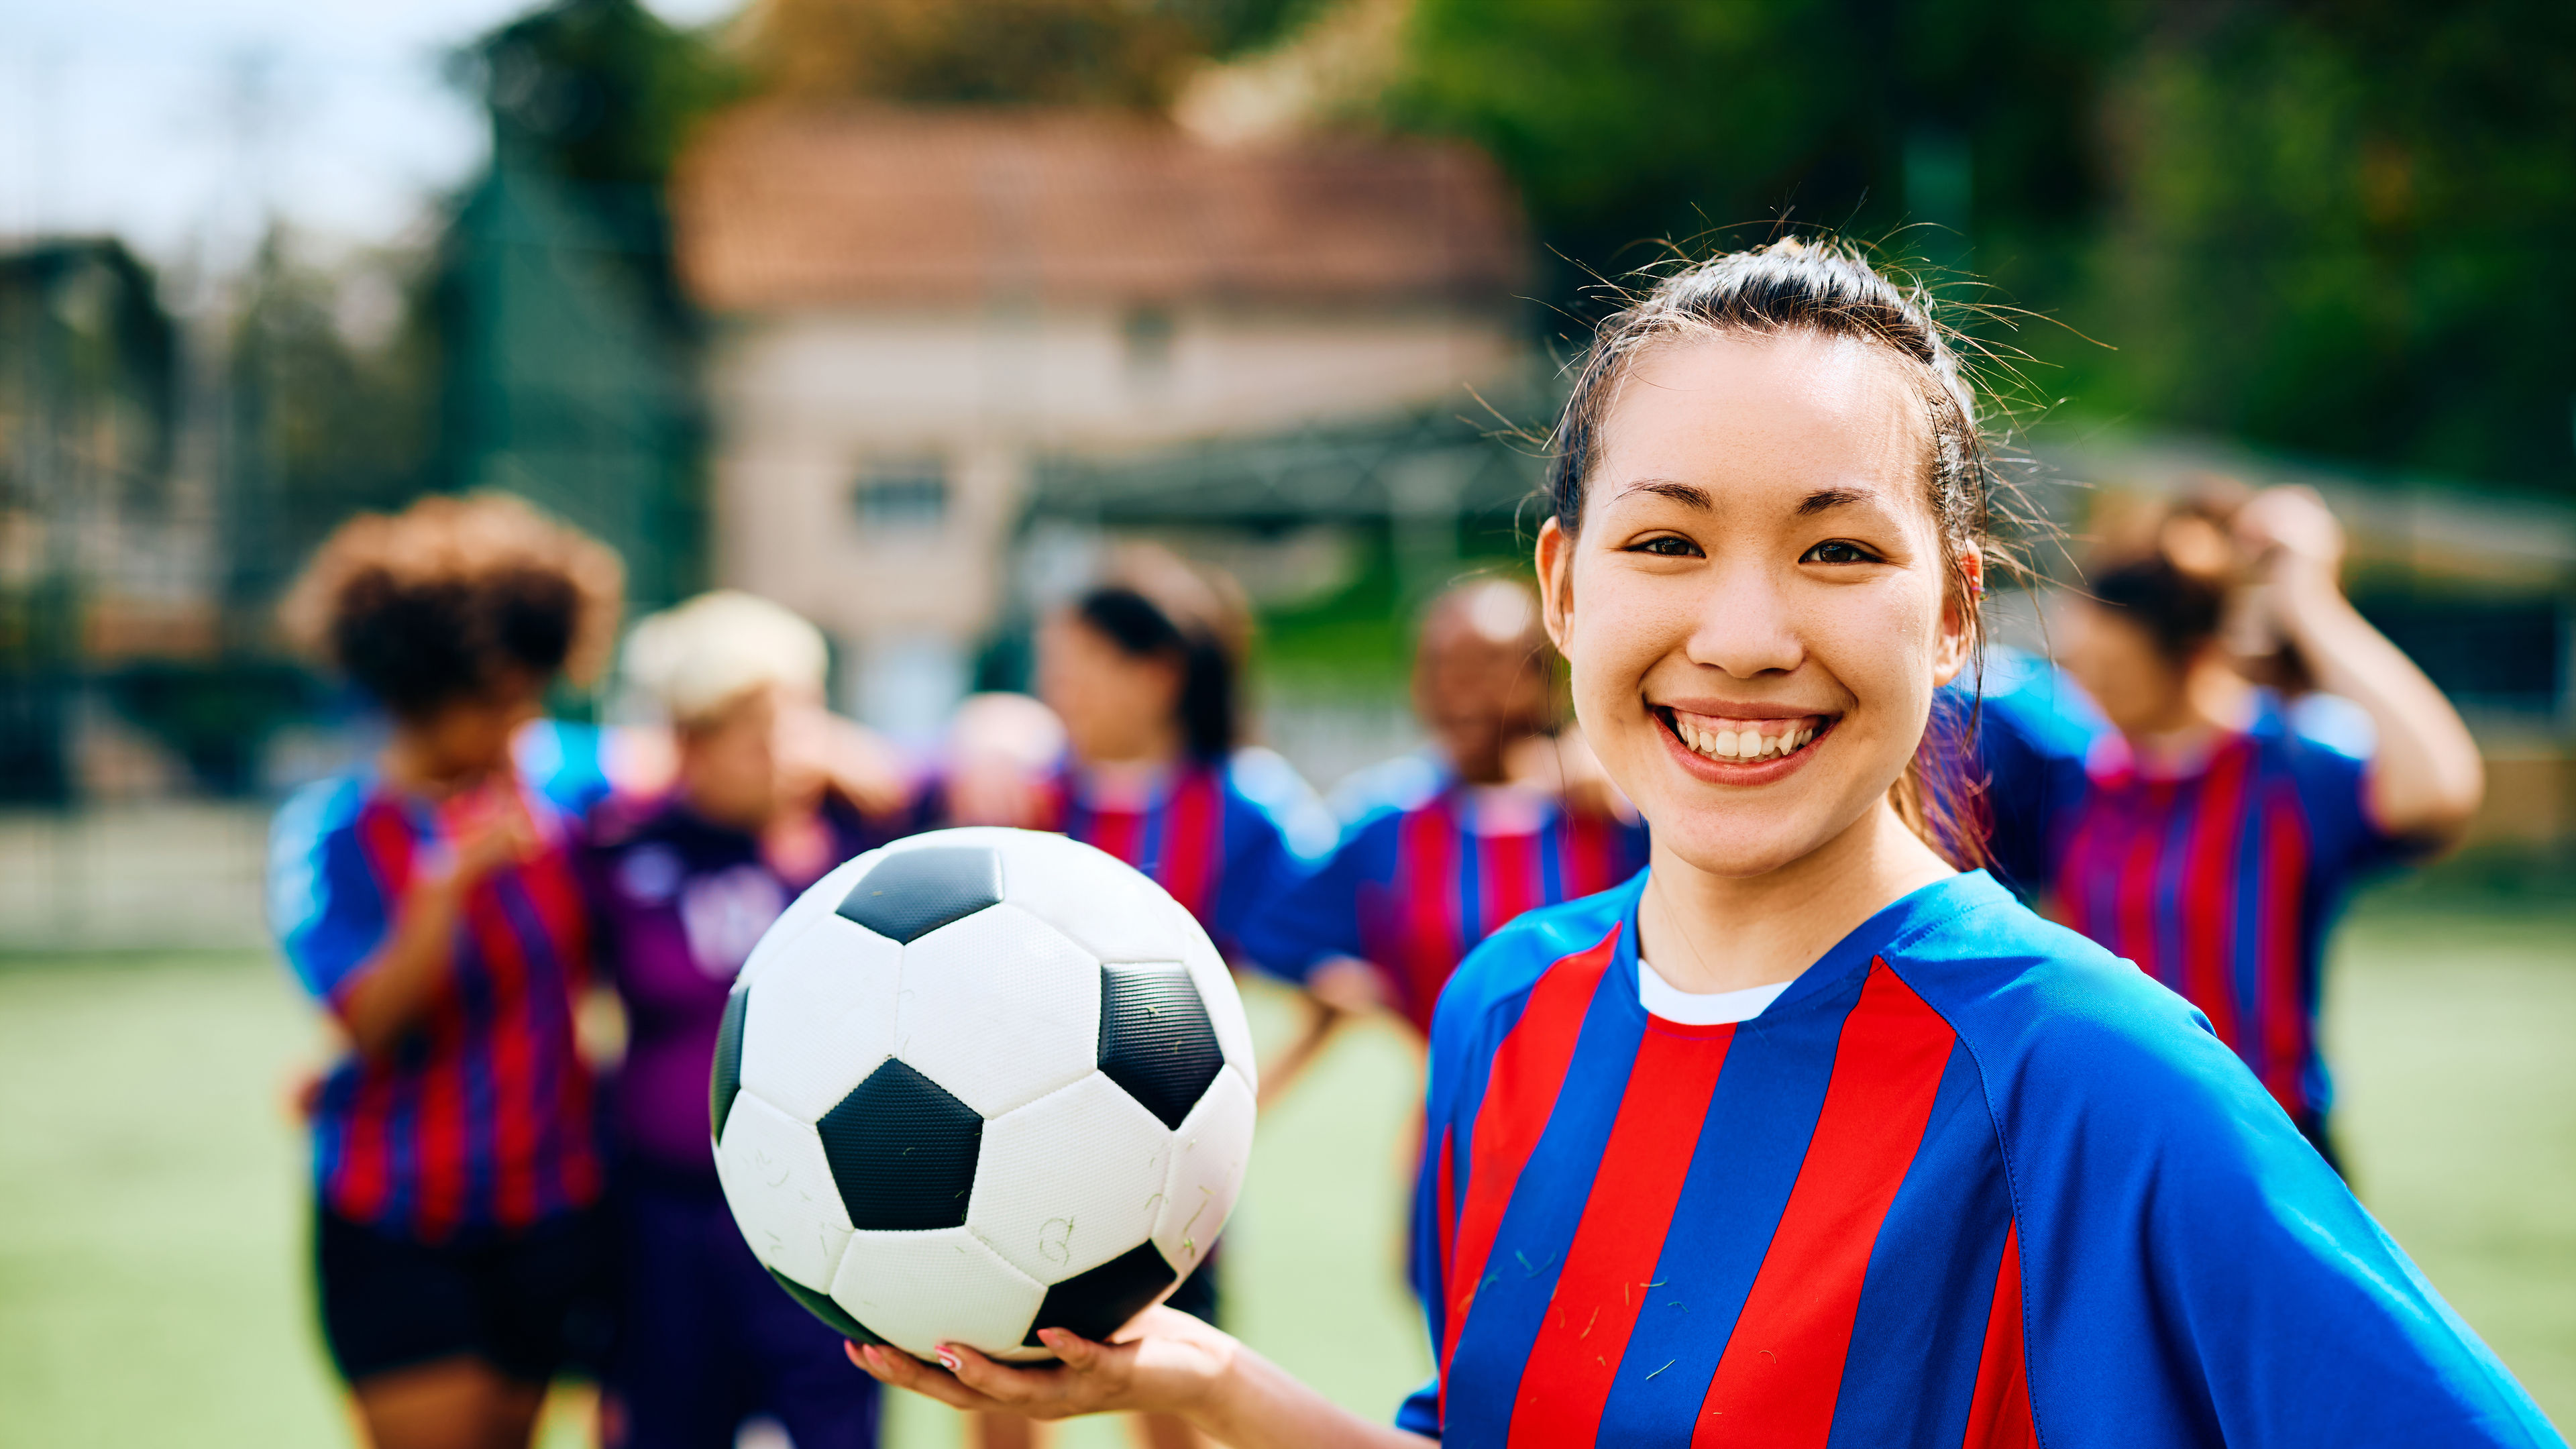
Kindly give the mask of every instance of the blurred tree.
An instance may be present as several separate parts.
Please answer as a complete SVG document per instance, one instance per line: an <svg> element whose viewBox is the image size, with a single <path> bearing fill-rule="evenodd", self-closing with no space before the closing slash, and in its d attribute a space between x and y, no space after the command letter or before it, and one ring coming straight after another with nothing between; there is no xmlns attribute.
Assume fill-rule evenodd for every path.
<svg viewBox="0 0 2576 1449"><path fill-rule="evenodd" d="M2092 405L2399 468L2571 489L2571 424L2576 424L2576 294L2565 282L2576 206L2576 7L2532 0L2481 0L2441 7L2360 0L2179 9L2149 34L2104 100L2102 144L2119 179L2117 201L2067 311L2121 350L2067 349L2072 384Z"/></svg>
<svg viewBox="0 0 2576 1449"><path fill-rule="evenodd" d="M2023 327L2011 341L2056 364L2038 383L2087 412L2214 429L2257 442L2397 466L2568 488L2576 410L2576 355L2564 346L2576 299L2558 276L2576 213L2576 7L2544 0L2472 0L2433 9L2392 0L2248 0L2152 6L2130 0L2068 6L2039 0L1414 0L1400 83L1386 105L1397 123L1470 136L1490 148L1523 186L1544 242L1563 257L1552 292L1568 302L1592 271L1614 275L1655 256L1640 241L1753 241L1785 220L1839 227L1994 281L2004 301L2062 318L2117 350L2060 327Z"/></svg>
<svg viewBox="0 0 2576 1449"><path fill-rule="evenodd" d="M1156 108L1165 103L1193 64L1264 43L1323 7L1319 0L760 0L745 18L745 48L770 92L798 100L862 98L913 103L1028 103Z"/></svg>

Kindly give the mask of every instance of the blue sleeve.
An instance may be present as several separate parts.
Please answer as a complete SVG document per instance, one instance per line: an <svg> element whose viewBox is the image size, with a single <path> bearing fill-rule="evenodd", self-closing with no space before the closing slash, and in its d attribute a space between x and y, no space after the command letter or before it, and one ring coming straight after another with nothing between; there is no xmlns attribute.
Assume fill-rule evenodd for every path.
<svg viewBox="0 0 2576 1449"><path fill-rule="evenodd" d="M1992 871L2001 882L2026 899L2044 892L2053 873L2053 849L2062 823L2090 787L2083 763L2093 735L2081 722L2051 709L2044 699L2024 689L1979 701L1975 727L1976 763L1981 774L1984 812L1988 825L1987 849ZM1964 728L1966 697L1945 691L1943 710L1953 728Z"/></svg>
<svg viewBox="0 0 2576 1449"><path fill-rule="evenodd" d="M1205 924L1222 953L1261 969L1267 965L1256 957L1247 957L1245 930L1258 910L1293 890L1307 873L1307 865L1289 848L1281 822L1260 806L1229 786L1224 795L1222 829L1225 854L1222 873Z"/></svg>
<svg viewBox="0 0 2576 1449"><path fill-rule="evenodd" d="M331 1001L355 970L379 948L389 931L390 911L381 883L366 858L355 826L362 787L350 780L325 780L299 790L281 809L272 824L267 886L270 927L299 983L318 1000Z"/></svg>
<svg viewBox="0 0 2576 1449"><path fill-rule="evenodd" d="M1382 831L1365 828L1353 832L1318 868L1254 910L1240 935L1245 955L1266 973L1301 983L1321 963L1335 956L1366 957L1360 913L1362 883L1371 878L1371 857L1381 852Z"/></svg>
<svg viewBox="0 0 2576 1449"><path fill-rule="evenodd" d="M1974 914L1948 967L1967 990L1927 989L1976 1058L2004 1146L2015 1201L2033 1406L2055 1449L2220 1442L2257 1449L2324 1449L2328 1446L2562 1446L2528 1396L2358 1203L2244 1066L2185 1002L2099 949L2001 902Z"/></svg>
<svg viewBox="0 0 2576 1449"><path fill-rule="evenodd" d="M2292 773L2312 835L2311 852L2319 876L2349 882L2352 877L2401 862L2416 852L2415 842L2386 833L2370 815L2368 803L2369 761L2294 733L2288 741Z"/></svg>

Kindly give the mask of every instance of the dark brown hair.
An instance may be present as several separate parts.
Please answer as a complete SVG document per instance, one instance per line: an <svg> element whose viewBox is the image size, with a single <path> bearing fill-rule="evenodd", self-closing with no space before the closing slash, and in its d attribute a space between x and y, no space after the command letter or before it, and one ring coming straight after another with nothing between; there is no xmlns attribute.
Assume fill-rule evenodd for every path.
<svg viewBox="0 0 2576 1449"><path fill-rule="evenodd" d="M292 638L339 669L398 718L422 718L453 701L487 696L514 673L541 685L562 674L587 679L605 659L616 630L623 585L622 564L607 546L507 495L426 498L397 514L354 517L327 537L281 606L281 619Z"/></svg>
<svg viewBox="0 0 2576 1449"><path fill-rule="evenodd" d="M1996 560L1989 536L1990 449L1980 427L1976 396L1929 290L1890 279L1858 247L1838 239L1793 237L1694 263L1660 279L1600 323L1576 371L1575 383L1549 441L1548 503L1559 526L1571 535L1580 529L1590 475L1599 462L1602 432L1623 382L1639 361L1659 347L1712 336L1770 336L1799 331L1876 343L1911 364L1932 437L1924 494L1942 543L1947 600L1965 623L1971 659L1982 642L1979 594L1966 563L1972 553ZM1898 814L1932 847L1962 869L1984 862L1981 832L1966 823L1974 814L1967 765L1973 754L1973 713L1964 731L1939 727L1938 710L1893 794Z"/></svg>

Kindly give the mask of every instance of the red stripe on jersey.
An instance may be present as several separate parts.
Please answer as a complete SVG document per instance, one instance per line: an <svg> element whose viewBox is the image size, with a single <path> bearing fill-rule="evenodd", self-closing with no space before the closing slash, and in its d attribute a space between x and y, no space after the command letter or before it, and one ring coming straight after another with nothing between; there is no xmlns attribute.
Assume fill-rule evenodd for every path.
<svg viewBox="0 0 2576 1449"><path fill-rule="evenodd" d="M361 1059L333 1180L325 1184L325 1195L344 1216L363 1221L382 1213L391 1195L391 1149L387 1120L393 1105L393 1074L383 1063ZM354 827L385 905L388 941L399 927L413 868L415 844L411 829L398 806L380 799L364 804ZM336 995L343 997L364 974L363 969L345 979Z"/></svg>
<svg viewBox="0 0 2576 1449"><path fill-rule="evenodd" d="M2008 1226L1966 1432L1961 1449L2035 1449L2039 1442L2029 1395L2016 1226Z"/></svg>
<svg viewBox="0 0 2576 1449"><path fill-rule="evenodd" d="M1922 1141L1956 1037L1948 1024L1879 960L1874 960L1859 999L1844 1022L1822 1108L1801 1168L1704 1398L1692 1441L1696 1449L1712 1446L1824 1446L1827 1441L1864 1279L1878 1232Z"/></svg>
<svg viewBox="0 0 2576 1449"><path fill-rule="evenodd" d="M2236 990L2232 972L2237 844L2245 785L2254 752L2251 741L2240 738L2221 749L2200 792L2184 867L2182 993L2204 1011L2220 1041L2240 1050Z"/></svg>
<svg viewBox="0 0 2576 1449"><path fill-rule="evenodd" d="M411 1213L415 1230L424 1240L438 1241L462 1222L466 1211L467 1119L464 1067L466 1026L463 1008L450 981L427 1012L425 1065L419 1075L416 1097L417 1190Z"/></svg>
<svg viewBox="0 0 2576 1449"><path fill-rule="evenodd" d="M1616 951L1618 926L1592 948L1558 959L1533 984L1519 1019L1495 1051L1471 1139L1467 1196L1460 1209L1456 1243L1443 1281L1447 1305L1440 1366L1444 1394L1452 1357L1517 1181L1546 1126L1576 1050L1589 1005Z"/></svg>
<svg viewBox="0 0 2576 1449"><path fill-rule="evenodd" d="M534 1222L541 1213L534 1167L536 1129L543 1109L536 1096L536 1069L529 1017L531 999L528 963L499 896L507 874L478 883L468 896L467 917L484 961L490 992L490 1073L493 1103L494 1219L503 1226L518 1227Z"/></svg>
<svg viewBox="0 0 2576 1449"><path fill-rule="evenodd" d="M2166 966L2156 949L2155 895L2160 873L2157 868L2162 839L2157 812L2142 800L2132 800L2124 822L2131 831L2117 886L2119 904L2114 949L2159 981L2167 981ZM2144 793L2160 800L2169 787L2161 782L2144 785Z"/></svg>
<svg viewBox="0 0 2576 1449"><path fill-rule="evenodd" d="M549 1029L561 1036L558 1050L552 1055L559 1065L556 1097L547 1120L558 1124L566 1139L551 1156L556 1168L560 1201L583 1206L596 1199L603 1185L601 1169L585 1126L590 1120L589 1077L578 1046L575 1022L590 973L588 919L574 880L569 850L556 848L525 864L520 875L547 935L563 997L563 1017Z"/></svg>
<svg viewBox="0 0 2576 1449"><path fill-rule="evenodd" d="M1168 798L1157 879L1167 892L1204 923L1222 865L1222 799L1216 771L1200 767L1181 774Z"/></svg>
<svg viewBox="0 0 2576 1449"><path fill-rule="evenodd" d="M1141 812L1122 810L1096 810L1089 811L1092 830L1088 843L1132 867L1144 869L1146 864L1140 860L1144 819Z"/></svg>
<svg viewBox="0 0 2576 1449"><path fill-rule="evenodd" d="M1564 837L1567 843L1563 874L1567 899L1576 899L1603 891L1619 883L1616 853L1617 826L1596 816L1568 814L1564 818Z"/></svg>
<svg viewBox="0 0 2576 1449"><path fill-rule="evenodd" d="M1658 1261L1735 1028L1678 1028L1660 1023L1648 1026L1625 1085L1622 1101L1542 1325L1530 1351L1511 1419L1512 1446L1591 1446Z"/></svg>
<svg viewBox="0 0 2576 1449"><path fill-rule="evenodd" d="M2104 922L2098 919L2092 886L2099 877L2091 862L2100 849L2105 812L2099 808L2098 787L2096 800L2080 813L2060 860L2055 880L2056 907L2067 927L2097 942L2104 941Z"/></svg>
<svg viewBox="0 0 2576 1449"><path fill-rule="evenodd" d="M1392 963L1410 1020L1427 1036L1441 987L1463 953L1457 916L1457 831L1454 816L1444 802L1434 802L1404 816L1399 827L1397 891L1404 922L1398 932L1400 958Z"/></svg>
<svg viewBox="0 0 2576 1449"><path fill-rule="evenodd" d="M1539 838L1535 833L1498 836L1478 836L1475 843L1480 873L1478 896L1483 916L1477 934L1480 940L1539 904L1538 857Z"/></svg>
<svg viewBox="0 0 2576 1449"><path fill-rule="evenodd" d="M2308 845L2297 801L2295 797L2279 800L2263 814L2264 901L2259 970L2265 1086L2294 1115L2303 1109L2301 1083L2310 1026L2303 991L2303 911Z"/></svg>

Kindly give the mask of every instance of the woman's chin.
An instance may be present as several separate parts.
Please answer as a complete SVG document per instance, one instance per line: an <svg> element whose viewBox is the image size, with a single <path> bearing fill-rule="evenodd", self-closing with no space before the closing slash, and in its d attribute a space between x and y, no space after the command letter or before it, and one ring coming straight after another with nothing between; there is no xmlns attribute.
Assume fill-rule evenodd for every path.
<svg viewBox="0 0 2576 1449"><path fill-rule="evenodd" d="M1786 820L1774 822L1709 822L1703 809L1696 820L1683 811L1683 828L1668 832L1656 823L1655 812L1645 812L1659 854L1667 853L1696 872L1725 879L1747 879L1772 873L1814 852L1825 836L1810 824Z"/></svg>

